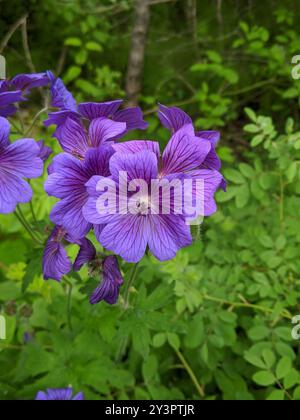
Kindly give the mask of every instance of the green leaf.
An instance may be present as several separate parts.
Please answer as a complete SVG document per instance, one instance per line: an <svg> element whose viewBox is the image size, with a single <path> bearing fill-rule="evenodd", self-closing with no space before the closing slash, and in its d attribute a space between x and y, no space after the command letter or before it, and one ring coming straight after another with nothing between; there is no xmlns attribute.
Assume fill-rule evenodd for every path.
<svg viewBox="0 0 300 420"><path fill-rule="evenodd" d="M166 343L167 339L167 335L164 333L157 333L153 338L153 346L157 348L161 347Z"/></svg>
<svg viewBox="0 0 300 420"><path fill-rule="evenodd" d="M197 314L193 319L188 326L187 334L184 340L186 347L191 349L195 349L199 347L203 342L205 337L205 331L203 319L203 315L201 314Z"/></svg>
<svg viewBox="0 0 300 420"><path fill-rule="evenodd" d="M69 68L64 78L65 85L66 84L67 84L78 78L80 76L81 72L82 71L80 67L76 66L73 66Z"/></svg>
<svg viewBox="0 0 300 420"><path fill-rule="evenodd" d="M245 131L252 134L256 134L260 132L261 130L261 128L257 125L253 124L249 124L244 127L244 131Z"/></svg>
<svg viewBox="0 0 300 420"><path fill-rule="evenodd" d="M246 180L240 172L234 169L230 169L230 168L224 171L225 178L237 184L245 184L246 182Z"/></svg>
<svg viewBox="0 0 300 420"><path fill-rule="evenodd" d="M172 347L177 350L181 349L180 348L180 340L177 334L172 333L168 333L167 335L168 341L171 346Z"/></svg>
<svg viewBox="0 0 300 420"><path fill-rule="evenodd" d="M282 379L289 374L292 368L292 361L287 357L283 357L279 362L276 368L276 376L278 379Z"/></svg>
<svg viewBox="0 0 300 420"><path fill-rule="evenodd" d="M67 38L64 43L67 46L77 47L81 47L82 46L82 42L79 38L71 37L69 38Z"/></svg>
<svg viewBox="0 0 300 420"><path fill-rule="evenodd" d="M103 51L103 47L99 44L95 42L91 41L86 44L86 46L87 50L97 52L101 52Z"/></svg>
<svg viewBox="0 0 300 420"><path fill-rule="evenodd" d="M253 377L254 382L261 386L267 387L268 386L273 385L276 381L276 379L273 373L268 371L263 371L256 373Z"/></svg>
<svg viewBox="0 0 300 420"><path fill-rule="evenodd" d="M267 398L268 401L281 401L285 400L285 394L284 390L275 390L271 392Z"/></svg>
<svg viewBox="0 0 300 420"><path fill-rule="evenodd" d="M252 120L253 122L257 122L257 118L256 114L253 110L249 108L245 108L245 112L251 121Z"/></svg>
<svg viewBox="0 0 300 420"><path fill-rule="evenodd" d="M265 349L264 351L263 349L262 355L263 359L266 364L267 368L270 369L272 368L276 361L276 357L273 351L269 350L270 349Z"/></svg>
<svg viewBox="0 0 300 420"><path fill-rule="evenodd" d="M267 328L263 326L258 326L251 328L248 332L248 334L249 338L253 341L260 341L268 337L270 333L270 330Z"/></svg>

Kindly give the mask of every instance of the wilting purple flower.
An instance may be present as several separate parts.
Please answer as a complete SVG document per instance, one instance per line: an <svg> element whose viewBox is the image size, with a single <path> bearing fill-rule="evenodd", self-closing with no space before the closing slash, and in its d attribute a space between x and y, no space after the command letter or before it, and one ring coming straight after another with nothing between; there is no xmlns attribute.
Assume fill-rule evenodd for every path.
<svg viewBox="0 0 300 420"><path fill-rule="evenodd" d="M35 400L46 401L60 401L58 400L67 401L72 401L70 400L76 401L74 400L80 401L84 400L84 396L82 392L79 393L73 397L73 389L71 388L68 388L64 389L49 389L45 392L40 391L37 395Z"/></svg>
<svg viewBox="0 0 300 420"><path fill-rule="evenodd" d="M9 81L3 80L5 81L0 81L0 116L2 117L6 117L11 116L15 113L17 109L15 105L13 105L17 103L20 102L27 100L22 96L22 92L20 90L14 91L10 91Z"/></svg>
<svg viewBox="0 0 300 420"><path fill-rule="evenodd" d="M43 162L45 162L53 152L52 149L44 144L44 140L43 142L42 140L37 143L40 149L39 157L41 158Z"/></svg>
<svg viewBox="0 0 300 420"><path fill-rule="evenodd" d="M115 256L110 256L105 258L103 262L102 267L103 278L100 284L94 291L90 299L90 303L93 305L98 303L103 300L112 305L116 303L118 299L119 295L120 288L123 283L123 278L119 268L118 261Z"/></svg>
<svg viewBox="0 0 300 420"><path fill-rule="evenodd" d="M5 214L10 213L14 211L18 203L26 203L30 201L32 197L32 191L29 185L23 178L36 178L42 175L43 171L43 162L39 157L40 148L33 139L22 139L12 144L9 143L10 126L8 122L5 118L0 117L0 213Z"/></svg>
<svg viewBox="0 0 300 420"><path fill-rule="evenodd" d="M80 249L76 259L74 263L73 268L75 272L79 271L84 265L93 261L96 259L96 250L92 242L85 238L83 238L80 242Z"/></svg>
<svg viewBox="0 0 300 420"><path fill-rule="evenodd" d="M59 226L56 226L52 232L49 238L46 243L43 256L43 271L44 279L47 280L52 279L57 281L61 281L62 277L70 272L72 268L71 262L64 247L64 242L69 242L73 243L73 239L69 236L65 230Z"/></svg>
<svg viewBox="0 0 300 420"><path fill-rule="evenodd" d="M105 146L88 150L83 161L69 154L65 153L59 155L54 158L51 168L51 172L45 184L45 189L48 194L62 200L55 205L52 211L50 217L53 223L61 226L74 237L78 239L84 238L92 227L92 224L86 221L82 213L82 209L88 199L87 189L85 184L95 175L106 177L110 176L109 167L109 161L114 152L111 146ZM97 225L95 233L100 233L101 228Z"/></svg>
<svg viewBox="0 0 300 420"><path fill-rule="evenodd" d="M93 292L90 299L90 304L96 304L103 300L110 304L114 304L117 302L120 288L123 283L123 278L119 268L118 259L114 256L102 257L98 257L94 245L87 239L85 238L80 241L80 250L73 267L74 271L79 271L84 264L89 264L95 273L100 272L101 276L101 280L100 284Z"/></svg>
<svg viewBox="0 0 300 420"><path fill-rule="evenodd" d="M45 86L49 85L49 79L46 71L43 73L21 74L20 74L16 76L11 80L10 85L16 89L17 90L25 92L23 93L28 93L31 89Z"/></svg>
<svg viewBox="0 0 300 420"><path fill-rule="evenodd" d="M193 124L192 119L183 111L179 108L175 107L168 107L160 105L158 114L161 122L163 126L167 128L171 133L175 134L179 130L185 125ZM205 140L209 141L211 145L211 149L202 165L201 164L201 169L209 169L213 170L220 171L221 167L221 161L218 156L216 152L216 147L220 139L220 133L216 131L199 131L194 134L200 141ZM226 189L226 183L224 179L221 184L221 188Z"/></svg>
<svg viewBox="0 0 300 420"><path fill-rule="evenodd" d="M128 131L136 129L145 129L149 126L143 119L142 111L139 107L120 110L123 100L118 100L110 102L100 103L89 102L80 104L78 105L70 92L66 88L60 78L56 79L52 73L48 71L48 76L51 83L52 106L59 109L59 111L50 113L49 118L45 123L46 126L55 125L59 128L58 129L55 134L55 138L60 128L69 118L79 123L81 119L85 119L91 122L95 119L104 118L126 124L124 132L116 134L116 138L120 138L120 135Z"/></svg>

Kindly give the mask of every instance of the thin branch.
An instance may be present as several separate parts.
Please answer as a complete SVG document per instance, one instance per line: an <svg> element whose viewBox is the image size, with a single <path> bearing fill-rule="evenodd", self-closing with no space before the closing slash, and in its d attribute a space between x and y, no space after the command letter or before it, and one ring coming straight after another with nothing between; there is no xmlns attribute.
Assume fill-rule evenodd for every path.
<svg viewBox="0 0 300 420"><path fill-rule="evenodd" d="M28 16L27 14L18 19L13 25L12 25L3 39L0 45L0 54L2 53L7 46L10 40L14 34L18 29L26 20Z"/></svg>
<svg viewBox="0 0 300 420"><path fill-rule="evenodd" d="M28 36L27 29L27 18L23 21L22 28L22 39L24 52L27 65L32 73L36 73L36 69L33 62L29 46Z"/></svg>

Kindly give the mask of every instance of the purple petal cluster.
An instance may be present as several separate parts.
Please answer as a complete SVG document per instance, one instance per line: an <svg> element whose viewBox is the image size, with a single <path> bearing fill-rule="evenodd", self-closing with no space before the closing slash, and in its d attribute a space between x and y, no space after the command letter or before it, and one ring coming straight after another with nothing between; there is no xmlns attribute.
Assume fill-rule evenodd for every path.
<svg viewBox="0 0 300 420"><path fill-rule="evenodd" d="M90 299L91 305L104 300L111 304L116 303L123 280L116 256L120 256L127 262L136 263L142 259L147 249L160 261L172 259L181 248L188 246L192 243L191 227L187 221L188 214L165 213L160 209L156 212L145 212L149 203L142 198L135 213L123 212L102 215L98 210L97 202L103 191L96 190L98 183L103 180L113 182L116 186L116 198L119 203L121 198L120 173L127 173L127 184L136 179L143 180L150 191L153 180L184 180L201 181L205 188L200 193L204 206L202 216L206 217L216 213L215 193L220 188L226 189L226 184L220 172L221 162L216 153L216 147L220 137L218 132L196 131L190 117L178 108L170 108L160 105L159 117L163 126L170 131L170 139L164 151L160 150L159 142L140 140L125 142L117 142L129 130L137 128L146 129L146 124L139 108L120 110L123 101L77 104L71 93L65 87L61 79L57 79L48 71L48 77L51 83L52 105L57 111L50 113L46 125L57 125L55 136L58 140L64 152L54 158L49 170L49 177L45 184L45 191L59 200L53 209L50 216L51 220L56 226L47 243L44 256L44 277L59 280L73 268L64 246L69 242L75 243L81 247L73 267L74 271L80 270L87 263L91 270L101 274L100 284L94 291ZM114 254L109 256L99 256L94 246L86 237L92 229L102 247ZM192 187L189 193L193 198L197 198L198 191Z"/></svg>
<svg viewBox="0 0 300 420"><path fill-rule="evenodd" d="M71 388L68 388L64 389L49 389L45 392L39 391L35 399L37 401L82 401L84 400L84 396L82 392L78 393L77 395L73 396L73 389Z"/></svg>
<svg viewBox="0 0 300 420"><path fill-rule="evenodd" d="M47 73L38 73L34 74L21 74L16 76L11 80L6 80L0 81L0 116L5 117L13 116L17 109L15 104L21 102L26 101L26 97L22 96L30 93L31 89L46 86L49 84L49 79Z"/></svg>
<svg viewBox="0 0 300 420"><path fill-rule="evenodd" d="M13 212L19 203L26 203L30 201L32 197L32 192L31 188L25 179L37 178L43 174L43 161L40 156L40 146L32 139L21 139L11 144L9 140L10 130L10 125L5 118L0 117L0 214L7 214Z"/></svg>

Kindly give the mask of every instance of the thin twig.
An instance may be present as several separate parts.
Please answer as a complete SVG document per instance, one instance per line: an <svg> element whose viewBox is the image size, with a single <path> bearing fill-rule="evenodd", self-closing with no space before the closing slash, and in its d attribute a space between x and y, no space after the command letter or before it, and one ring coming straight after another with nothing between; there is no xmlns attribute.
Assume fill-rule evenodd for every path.
<svg viewBox="0 0 300 420"><path fill-rule="evenodd" d="M32 73L36 73L36 69L34 64L32 58L29 46L28 36L27 29L27 16L26 18L22 24L22 39L24 52L27 65Z"/></svg>
<svg viewBox="0 0 300 420"><path fill-rule="evenodd" d="M7 46L11 38L21 25L23 25L24 21L27 19L28 15L26 14L19 19L12 25L3 39L0 45L0 53L2 53Z"/></svg>
<svg viewBox="0 0 300 420"><path fill-rule="evenodd" d="M183 355L180 351L173 347L173 348L184 367L187 372L189 375L199 394L202 399L205 398L205 393L203 388L200 384L195 374L192 369Z"/></svg>

